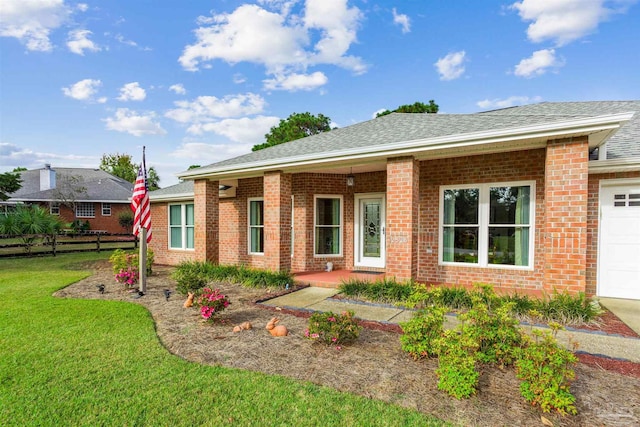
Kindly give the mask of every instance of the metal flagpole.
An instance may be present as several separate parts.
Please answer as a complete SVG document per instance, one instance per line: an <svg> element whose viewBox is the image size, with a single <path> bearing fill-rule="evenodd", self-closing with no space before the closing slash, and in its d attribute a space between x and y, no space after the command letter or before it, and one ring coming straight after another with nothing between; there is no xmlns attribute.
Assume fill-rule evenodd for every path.
<svg viewBox="0 0 640 427"><path fill-rule="evenodd" d="M140 215L140 236L139 269L139 290L142 294L146 294L147 286L147 229L143 224L142 215ZM145 146L143 146L142 167L143 167L145 184L145 192L148 191L147 187L147 179L145 155Z"/></svg>

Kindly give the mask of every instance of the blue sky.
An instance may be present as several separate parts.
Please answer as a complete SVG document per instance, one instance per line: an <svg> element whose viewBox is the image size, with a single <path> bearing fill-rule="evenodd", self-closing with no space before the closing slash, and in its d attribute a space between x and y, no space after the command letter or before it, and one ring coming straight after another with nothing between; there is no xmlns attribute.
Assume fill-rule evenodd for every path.
<svg viewBox="0 0 640 427"><path fill-rule="evenodd" d="M638 0L402 1L351 0L137 1L2 0L0 7L0 174L19 166L34 169L50 163L55 167L98 167L102 154L127 153L140 162L142 146L146 146L147 164L159 172L162 188L179 182L174 175L194 164L205 165L248 152L253 144L262 142L270 128L294 112L323 113L339 127L371 119L378 110L434 99L442 113L468 113L535 102L640 99L640 7Z"/></svg>

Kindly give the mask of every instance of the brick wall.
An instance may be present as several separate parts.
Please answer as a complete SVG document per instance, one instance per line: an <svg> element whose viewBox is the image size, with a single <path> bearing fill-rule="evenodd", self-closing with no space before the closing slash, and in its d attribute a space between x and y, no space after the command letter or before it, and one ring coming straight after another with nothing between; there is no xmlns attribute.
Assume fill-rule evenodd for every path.
<svg viewBox="0 0 640 427"><path fill-rule="evenodd" d="M102 203L93 203L95 212L95 217L88 218L84 217L77 218L74 210L64 205L60 205L60 218L65 222L70 223L77 219L83 222L88 221L91 230L103 230L115 234L132 232L130 230L126 230L120 226L118 217L121 212L132 212L129 203L111 203L111 215L102 215ZM50 208L49 203L39 203L48 213Z"/></svg>
<svg viewBox="0 0 640 427"><path fill-rule="evenodd" d="M418 242L418 280L428 283L470 286L475 282L492 283L497 289L506 288L535 293L543 289L543 273L544 265L541 234L544 224L544 206L545 192L544 177L545 149L423 161L420 164L420 188ZM488 267L482 268L477 267L442 265L438 265L439 207L439 186L444 185L455 185L509 182L507 181L536 181L536 200L534 270L520 270Z"/></svg>
<svg viewBox="0 0 640 427"><path fill-rule="evenodd" d="M596 294L597 288L598 237L599 227L599 197L600 181L613 179L636 178L640 178L640 172L624 172L589 175L588 186L587 236L586 263L586 294L590 296Z"/></svg>
<svg viewBox="0 0 640 427"><path fill-rule="evenodd" d="M264 234L265 268L275 271L289 271L291 267L291 212L292 178L291 174L284 174L280 172L270 172L265 175L263 180L264 202Z"/></svg>
<svg viewBox="0 0 640 427"><path fill-rule="evenodd" d="M194 206L195 240L195 259L202 261L218 262L219 256L219 185L218 181L201 180L195 180L194 185Z"/></svg>
<svg viewBox="0 0 640 427"><path fill-rule="evenodd" d="M195 260L195 250L185 250L169 249L168 222L168 215L169 203L161 203L155 202L151 204L151 212L153 236L149 246L154 252L154 263L164 265L176 265L184 261L191 261ZM193 203L193 199L187 201L174 203Z"/></svg>

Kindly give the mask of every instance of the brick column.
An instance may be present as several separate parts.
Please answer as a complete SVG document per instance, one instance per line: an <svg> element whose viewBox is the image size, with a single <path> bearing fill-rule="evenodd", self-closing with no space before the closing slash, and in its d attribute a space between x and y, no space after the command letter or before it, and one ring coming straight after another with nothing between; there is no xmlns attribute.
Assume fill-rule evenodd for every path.
<svg viewBox="0 0 640 427"><path fill-rule="evenodd" d="M277 171L266 173L263 180L264 192L264 246L265 268L275 271L291 270L291 200L292 178L290 174L285 174Z"/></svg>
<svg viewBox="0 0 640 427"><path fill-rule="evenodd" d="M217 264L219 260L219 181L212 181L206 180L195 180L194 185L194 197L195 259L201 261L209 261Z"/></svg>
<svg viewBox="0 0 640 427"><path fill-rule="evenodd" d="M581 137L549 141L546 150L545 173L545 204L544 251L544 290L551 293L554 289L574 293L586 290L586 265L588 194L588 137Z"/></svg>
<svg viewBox="0 0 640 427"><path fill-rule="evenodd" d="M386 275L394 276L399 280L404 280L416 277L417 273L418 223L419 189L419 162L411 157L401 157L387 160L386 226Z"/></svg>

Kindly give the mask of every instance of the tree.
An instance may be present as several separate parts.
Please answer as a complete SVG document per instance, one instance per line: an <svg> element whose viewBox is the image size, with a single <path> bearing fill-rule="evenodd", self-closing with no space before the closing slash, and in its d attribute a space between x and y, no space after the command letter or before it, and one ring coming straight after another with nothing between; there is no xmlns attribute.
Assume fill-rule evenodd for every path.
<svg viewBox="0 0 640 427"><path fill-rule="evenodd" d="M114 154L103 154L99 168L105 171L123 179L131 183L135 183L138 171L140 165L133 162L131 155L116 153ZM160 179L154 167L150 167L147 171L147 183L150 191L160 188L159 185Z"/></svg>
<svg viewBox="0 0 640 427"><path fill-rule="evenodd" d="M379 117L390 114L393 112L404 113L437 113L439 109L439 105L435 104L434 100L430 100L428 105L420 102L416 102L413 104L402 105L392 111L386 110L377 114L376 117Z"/></svg>
<svg viewBox="0 0 640 427"><path fill-rule="evenodd" d="M84 178L78 175L61 175L56 184L56 187L53 191L52 197L61 204L66 206L75 212L76 204L80 195L87 193L87 189L84 185Z"/></svg>
<svg viewBox="0 0 640 427"><path fill-rule="evenodd" d="M21 188L21 184L20 173L15 171L13 172L7 172L0 175L0 200L4 201L8 199L10 194L15 192Z"/></svg>
<svg viewBox="0 0 640 427"><path fill-rule="evenodd" d="M331 130L330 124L331 120L329 117L319 114L315 116L307 112L305 113L293 113L286 119L281 119L279 125L271 128L269 133L265 134L266 142L252 146L252 151L256 151L280 144Z"/></svg>
<svg viewBox="0 0 640 427"><path fill-rule="evenodd" d="M52 215L47 211L41 207L36 205L30 206L21 204L16 206L14 211L5 215L0 215L0 234L4 234L12 236L19 236L25 245L25 250L30 254L33 246L38 238L56 239L54 238L65 225L63 221L56 215Z"/></svg>

